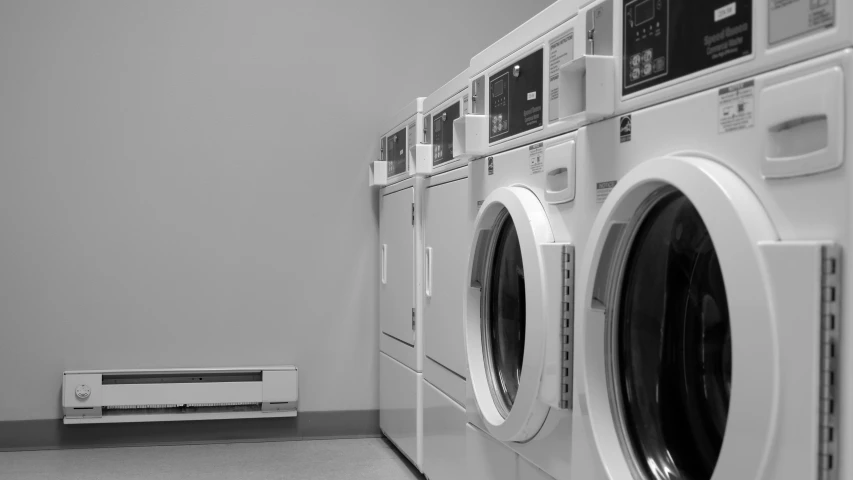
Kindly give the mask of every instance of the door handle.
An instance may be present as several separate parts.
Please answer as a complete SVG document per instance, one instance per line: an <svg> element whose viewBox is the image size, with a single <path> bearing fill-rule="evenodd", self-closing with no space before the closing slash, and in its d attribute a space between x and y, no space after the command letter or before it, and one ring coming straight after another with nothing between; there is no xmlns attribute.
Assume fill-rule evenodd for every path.
<svg viewBox="0 0 853 480"><path fill-rule="evenodd" d="M387 244L382 244L381 249L380 267L381 273L381 281L382 285L387 284Z"/></svg>
<svg viewBox="0 0 853 480"><path fill-rule="evenodd" d="M432 247L426 247L426 281L425 292L427 297L430 298L432 297L432 256Z"/></svg>

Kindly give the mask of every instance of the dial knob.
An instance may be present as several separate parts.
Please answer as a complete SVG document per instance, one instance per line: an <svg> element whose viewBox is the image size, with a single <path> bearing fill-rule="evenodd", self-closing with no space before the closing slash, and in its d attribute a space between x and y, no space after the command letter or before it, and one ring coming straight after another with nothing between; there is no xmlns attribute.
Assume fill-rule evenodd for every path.
<svg viewBox="0 0 853 480"><path fill-rule="evenodd" d="M76 387L75 391L75 395L81 400L85 399L89 397L91 393L91 390L89 386L84 384L85 385L80 385Z"/></svg>

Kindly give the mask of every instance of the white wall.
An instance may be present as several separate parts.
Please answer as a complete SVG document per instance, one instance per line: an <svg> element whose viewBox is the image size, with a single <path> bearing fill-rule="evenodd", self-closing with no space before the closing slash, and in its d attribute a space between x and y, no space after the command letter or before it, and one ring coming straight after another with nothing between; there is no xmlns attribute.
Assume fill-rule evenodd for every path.
<svg viewBox="0 0 853 480"><path fill-rule="evenodd" d="M384 114L427 94L463 69L471 56L549 4L552 0L432 0L428 8L423 2L334 0L319 2L262 1L0 0L0 421L58 418L61 371L71 369L297 364L300 368L301 406L304 411L377 409L377 201L366 185L366 163L376 156L376 134ZM391 63L389 59L415 52L422 63ZM478 20L480 12L488 12L490 27Z"/></svg>

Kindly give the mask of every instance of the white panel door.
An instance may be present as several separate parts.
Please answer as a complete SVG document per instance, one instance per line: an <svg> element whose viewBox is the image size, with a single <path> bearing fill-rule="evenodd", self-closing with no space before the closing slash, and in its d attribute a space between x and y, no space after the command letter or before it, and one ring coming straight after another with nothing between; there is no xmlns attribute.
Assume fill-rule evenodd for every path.
<svg viewBox="0 0 853 480"><path fill-rule="evenodd" d="M430 358L461 376L466 376L466 356L463 317L463 298L470 237L467 205L468 183L466 178L426 189L424 227L425 240L424 265L425 276L424 329L425 354Z"/></svg>
<svg viewBox="0 0 853 480"><path fill-rule="evenodd" d="M380 390L380 427L384 433L414 464L421 468L419 450L420 439L418 429L418 392L421 376L404 365L385 354L380 352L379 358Z"/></svg>
<svg viewBox="0 0 853 480"><path fill-rule="evenodd" d="M516 452L496 440L469 423L466 427L466 438L467 478L471 480L527 480L518 478L518 470L519 458Z"/></svg>
<svg viewBox="0 0 853 480"><path fill-rule="evenodd" d="M424 472L430 480L467 480L466 431L467 418L465 409L428 382L424 381L423 430L423 456Z"/></svg>
<svg viewBox="0 0 853 480"><path fill-rule="evenodd" d="M380 217L380 320L382 332L410 345L414 346L413 312L414 304L414 231L412 223L412 208L414 197L413 187L383 196Z"/></svg>

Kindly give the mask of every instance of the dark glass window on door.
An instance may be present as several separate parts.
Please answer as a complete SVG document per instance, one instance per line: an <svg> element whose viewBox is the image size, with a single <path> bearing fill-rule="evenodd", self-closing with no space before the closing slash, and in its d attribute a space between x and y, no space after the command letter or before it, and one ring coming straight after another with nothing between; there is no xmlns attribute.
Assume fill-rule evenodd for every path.
<svg viewBox="0 0 853 480"><path fill-rule="evenodd" d="M622 399L623 420L637 465L646 478L658 480L671 479L710 480L718 460L726 427L731 390L732 366L731 331L725 287L718 257L708 230L693 204L681 192L673 191L662 198L651 208L639 228L628 255L620 300L617 329L619 381Z"/></svg>
<svg viewBox="0 0 853 480"><path fill-rule="evenodd" d="M499 230L494 250L493 264L488 295L489 309L489 317L486 323L489 347L487 355L491 357L486 359L492 370L492 388L496 397L507 412L512 408L519 388L524 352L526 321L525 286L524 269L518 235L513 220L507 215Z"/></svg>

